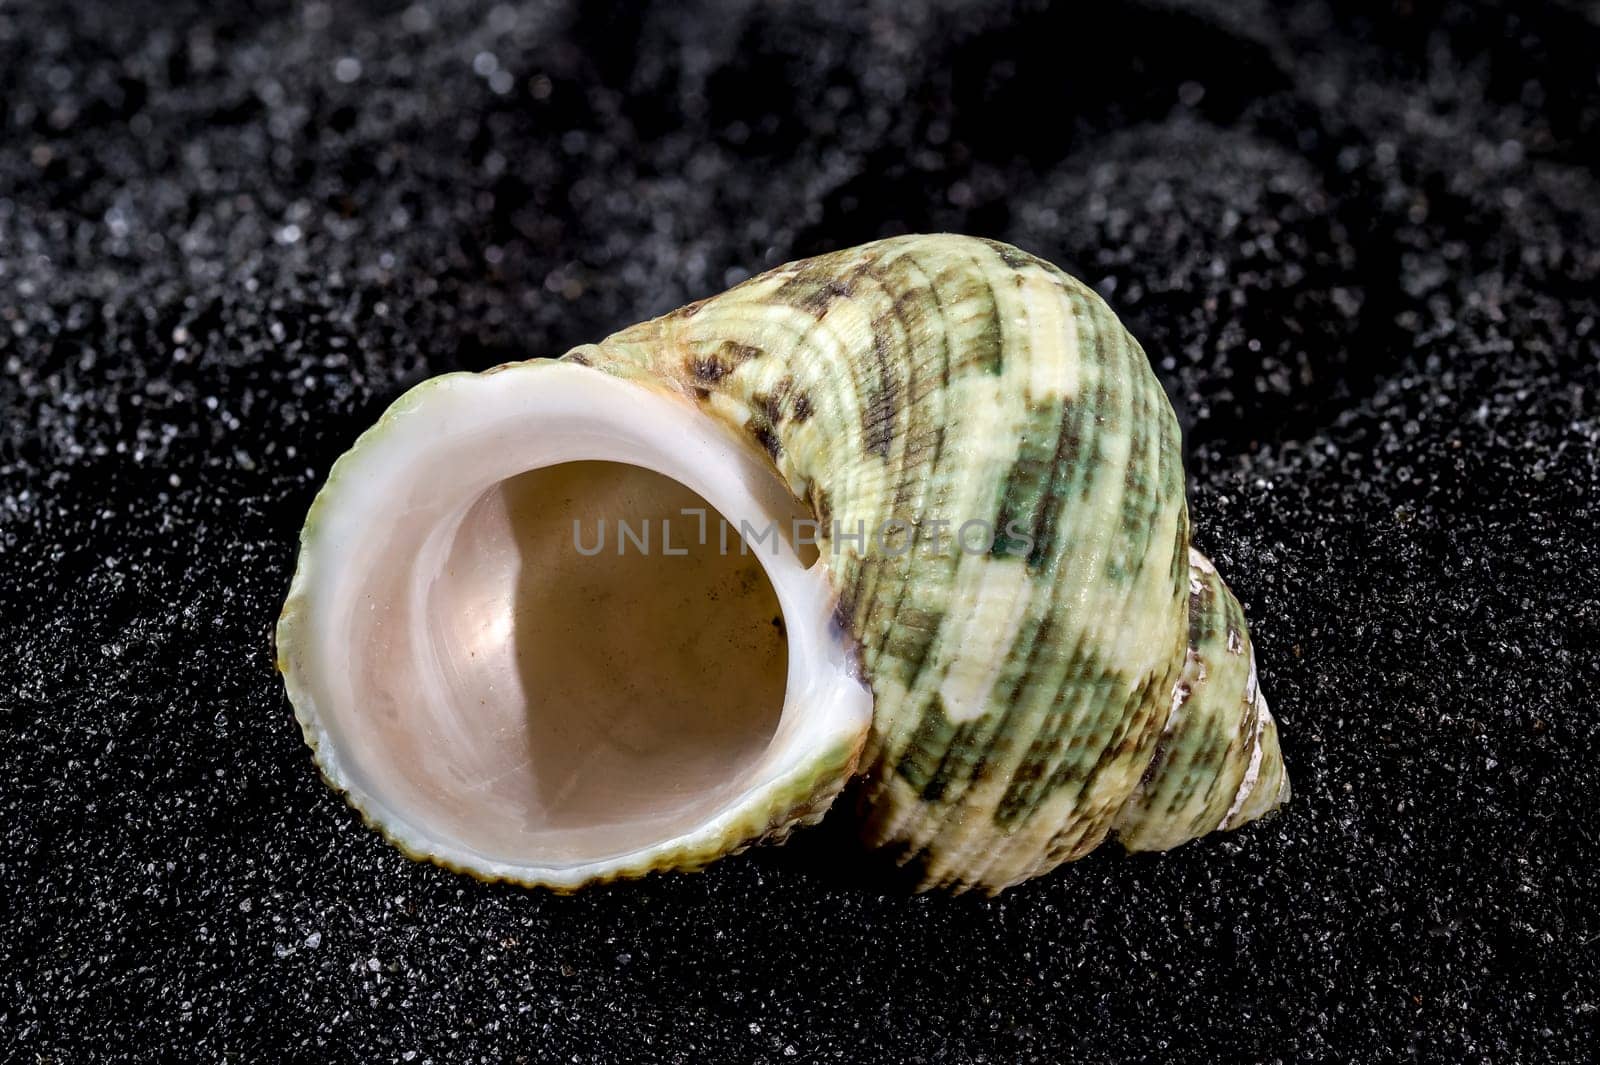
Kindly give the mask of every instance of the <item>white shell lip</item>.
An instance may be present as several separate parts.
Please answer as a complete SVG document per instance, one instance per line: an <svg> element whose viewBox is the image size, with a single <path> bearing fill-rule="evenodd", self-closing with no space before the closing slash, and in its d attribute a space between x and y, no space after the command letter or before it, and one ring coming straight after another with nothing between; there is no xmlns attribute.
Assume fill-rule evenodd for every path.
<svg viewBox="0 0 1600 1065"><path fill-rule="evenodd" d="M786 538L755 552L770 579L787 625L788 667L783 709L775 734L750 776L749 785L702 823L671 838L589 861L553 862L490 855L438 834L417 811L401 808L373 784L373 768L350 756L341 721L356 692L341 668L350 661L340 645L357 593L347 565L373 523L431 506L447 514L509 476L570 461L600 460L640 466L672 478L700 495L736 528L743 519L756 525L793 512L796 505L765 458L682 397L570 363L534 359L478 374L448 374L425 381L402 396L335 464L305 520L297 569L276 632L278 664L299 722L325 779L374 827L407 854L485 879L563 890L657 871L694 869L802 820L819 816L853 771L871 721L872 696L855 672L855 650L832 620L834 601L824 559L807 568ZM461 474L441 492L436 480L424 500L408 477L419 462L439 463L454 454Z"/></svg>

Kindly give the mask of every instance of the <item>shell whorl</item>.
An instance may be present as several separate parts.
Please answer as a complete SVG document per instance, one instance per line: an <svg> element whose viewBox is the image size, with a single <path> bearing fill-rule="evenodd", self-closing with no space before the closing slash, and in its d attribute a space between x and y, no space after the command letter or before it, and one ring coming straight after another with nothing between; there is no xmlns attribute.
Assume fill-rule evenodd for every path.
<svg viewBox="0 0 1600 1065"><path fill-rule="evenodd" d="M1091 851L1115 829L1130 848L1157 849L1259 816L1287 794L1274 723L1257 692L1243 615L1208 563L1191 562L1178 424L1142 349L1095 293L1053 266L1006 244L940 234L895 238L779 267L719 295L569 352L565 358L681 393L764 449L794 495L810 503L820 522L819 546L838 597L837 618L856 639L876 704L859 796L868 838L914 866L921 885L998 890Z"/></svg>

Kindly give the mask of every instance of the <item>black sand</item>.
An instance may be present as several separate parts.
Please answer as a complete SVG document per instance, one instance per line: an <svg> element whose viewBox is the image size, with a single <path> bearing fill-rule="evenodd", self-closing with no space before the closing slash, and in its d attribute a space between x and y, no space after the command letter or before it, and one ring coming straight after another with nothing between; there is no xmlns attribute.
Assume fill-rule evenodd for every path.
<svg viewBox="0 0 1600 1065"><path fill-rule="evenodd" d="M487 1061L1585 1061L1600 1034L1597 489L1600 485L1600 15L1592 3L1409 4L1374 21L1260 2L1001 10L977 3L756 3L455 5L391 15L375 5L54 5L31 0L0 11L0 1060ZM906 896L862 865L839 818L791 843L726 860L704 875L654 879L565 899L471 881L402 859L320 784L273 671L270 638L304 510L330 463L402 388L428 374L562 350L801 254L931 228L1002 237L1059 263L1103 291L1151 352L1187 419L1197 534L1248 608L1297 793L1283 818L1155 858L1107 850L996 899Z"/></svg>

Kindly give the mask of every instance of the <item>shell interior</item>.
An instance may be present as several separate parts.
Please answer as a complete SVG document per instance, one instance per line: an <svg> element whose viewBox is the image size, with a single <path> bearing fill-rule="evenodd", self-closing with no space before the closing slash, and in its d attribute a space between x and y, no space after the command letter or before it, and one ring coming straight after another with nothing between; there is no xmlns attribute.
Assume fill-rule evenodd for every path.
<svg viewBox="0 0 1600 1065"><path fill-rule="evenodd" d="M341 460L313 511L279 641L295 704L326 776L403 849L482 875L561 887L654 869L691 866L784 825L797 803L838 787L870 718L870 697L854 677L821 568L791 540L796 506L749 454L678 400L577 367L534 364L486 376L454 375L420 386Z"/></svg>

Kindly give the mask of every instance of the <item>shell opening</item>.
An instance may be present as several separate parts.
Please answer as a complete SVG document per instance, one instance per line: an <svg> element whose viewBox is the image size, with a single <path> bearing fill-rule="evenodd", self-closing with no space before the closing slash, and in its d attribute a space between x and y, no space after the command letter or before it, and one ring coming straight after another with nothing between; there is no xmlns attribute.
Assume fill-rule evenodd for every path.
<svg viewBox="0 0 1600 1065"><path fill-rule="evenodd" d="M576 367L538 364L481 377L440 378L409 395L336 466L307 526L299 571L278 633L286 680L324 773L385 833L407 850L481 875L562 886L706 860L794 819L808 800L836 791L870 716L870 697L849 675L848 654L831 625L826 575L792 540L796 504L754 457L681 400Z"/></svg>
<svg viewBox="0 0 1600 1065"><path fill-rule="evenodd" d="M435 822L453 838L489 855L583 862L680 835L737 796L777 732L788 660L780 605L760 562L731 538L725 554L714 536L699 544L691 510L706 510L705 500L671 479L638 466L576 461L516 475L483 492L462 517L421 604L429 660L442 664L434 699L408 700L417 674L395 655L386 630L405 614L377 572L364 595L374 606L362 628L373 671L368 698L395 707L395 716L374 722L368 738L412 804L430 808Z"/></svg>

